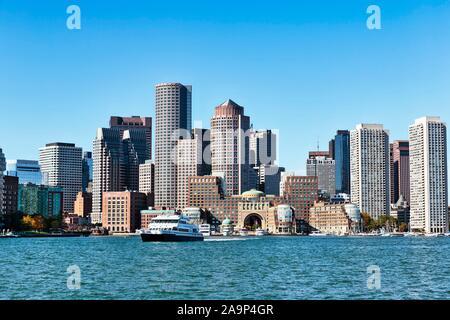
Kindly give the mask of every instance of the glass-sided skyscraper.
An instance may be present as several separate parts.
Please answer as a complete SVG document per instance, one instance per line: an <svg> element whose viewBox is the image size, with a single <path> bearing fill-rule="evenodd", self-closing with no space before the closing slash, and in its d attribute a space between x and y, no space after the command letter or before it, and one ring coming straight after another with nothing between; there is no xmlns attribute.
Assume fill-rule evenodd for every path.
<svg viewBox="0 0 450 320"><path fill-rule="evenodd" d="M350 194L350 135L349 131L345 130L338 130L334 140L334 150L336 183L336 193L343 193Z"/></svg>
<svg viewBox="0 0 450 320"><path fill-rule="evenodd" d="M33 184L38 185L42 184L42 175L40 167L39 162L34 160L23 160L20 159L16 160L7 160L6 167L6 175L19 177L19 183L22 184L32 183Z"/></svg>

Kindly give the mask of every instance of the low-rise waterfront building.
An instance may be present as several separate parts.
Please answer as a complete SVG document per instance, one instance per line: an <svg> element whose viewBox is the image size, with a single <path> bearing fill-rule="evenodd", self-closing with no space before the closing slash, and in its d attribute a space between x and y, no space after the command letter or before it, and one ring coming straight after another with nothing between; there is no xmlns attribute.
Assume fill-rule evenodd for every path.
<svg viewBox="0 0 450 320"><path fill-rule="evenodd" d="M134 233L136 229L139 229L141 224L140 218L141 216L140 211L146 207L146 196L142 193L134 191L124 191L120 192L103 192L102 217L102 226L106 228L109 232L116 233Z"/></svg>
<svg viewBox="0 0 450 320"><path fill-rule="evenodd" d="M37 185L29 183L25 185L19 183L18 192L18 211L24 214L31 215L41 215L47 218L52 218L61 217L63 210L63 189L60 187L51 187L43 185Z"/></svg>
<svg viewBox="0 0 450 320"><path fill-rule="evenodd" d="M77 195L76 199L74 203L74 213L82 217L86 217L90 215L92 212L92 193L88 192L84 192L80 191Z"/></svg>
<svg viewBox="0 0 450 320"><path fill-rule="evenodd" d="M309 224L314 229L327 234L342 235L360 232L361 228L361 217L360 212L357 206L353 204L334 204L323 202L317 202L310 210Z"/></svg>

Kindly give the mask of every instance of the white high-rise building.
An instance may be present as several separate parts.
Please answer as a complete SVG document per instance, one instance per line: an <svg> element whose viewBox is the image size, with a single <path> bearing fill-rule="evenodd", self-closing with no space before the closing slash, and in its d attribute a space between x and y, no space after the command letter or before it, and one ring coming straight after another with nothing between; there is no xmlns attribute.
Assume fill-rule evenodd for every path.
<svg viewBox="0 0 450 320"><path fill-rule="evenodd" d="M39 149L40 151L39 162L41 167L41 171L45 177L46 183L50 186L55 186L62 187L63 191L63 211L66 212L72 213L74 209L74 202L76 199L77 193L82 190L82 148L74 146L76 145L74 143L48 143L46 146Z"/></svg>
<svg viewBox="0 0 450 320"><path fill-rule="evenodd" d="M350 134L350 156L351 190L351 201L359 207L362 213L368 213L373 219L377 219L382 215L389 215L390 211L390 184L389 182L390 174L389 132L382 127L384 126L377 124L359 124Z"/></svg>
<svg viewBox="0 0 450 320"><path fill-rule="evenodd" d="M196 176L209 175L211 170L210 160L210 156L206 154L209 150L209 130L196 128L192 130L192 135L186 139L178 140L177 147L177 157L176 161L177 173L177 208L183 210L188 206L188 186L189 188L188 180L190 176Z"/></svg>
<svg viewBox="0 0 450 320"><path fill-rule="evenodd" d="M3 194L4 184L3 173L6 169L6 161L5 157L1 148L0 149L0 216L4 214L3 209Z"/></svg>
<svg viewBox="0 0 450 320"><path fill-rule="evenodd" d="M139 192L143 193L148 194L154 193L154 169L155 165L153 160L146 160L145 163L139 165Z"/></svg>
<svg viewBox="0 0 450 320"><path fill-rule="evenodd" d="M258 178L256 173L250 164L249 140L250 118L244 115L244 108L231 100L227 101L216 107L215 112L211 120L211 153L212 175L221 177L223 179L225 188L225 194L229 196L235 195L239 195L243 192L256 187Z"/></svg>
<svg viewBox="0 0 450 320"><path fill-rule="evenodd" d="M438 117L425 117L416 120L414 124L409 127L410 151L410 226L412 231L420 231L428 233L443 233L448 232L448 202L447 159L447 145L446 124Z"/></svg>
<svg viewBox="0 0 450 320"><path fill-rule="evenodd" d="M176 167L175 163L177 139L181 136L186 136L186 132L190 133L191 127L191 107L192 87L178 83L164 83L156 85L156 117L155 124L156 128L155 151L155 206L159 207L163 206L173 208L177 208L177 184Z"/></svg>

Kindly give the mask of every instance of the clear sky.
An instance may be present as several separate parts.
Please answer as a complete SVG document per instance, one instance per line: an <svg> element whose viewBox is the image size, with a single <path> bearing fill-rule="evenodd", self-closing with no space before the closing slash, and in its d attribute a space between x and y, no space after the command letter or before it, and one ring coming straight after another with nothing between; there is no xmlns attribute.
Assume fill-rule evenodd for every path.
<svg viewBox="0 0 450 320"><path fill-rule="evenodd" d="M391 131L391 139L406 139L408 127L416 118L426 115L438 115L450 123L450 2L442 0L335 1L313 0L274 1L250 0L204 1L60 0L0 0L0 145L8 159L38 159L38 147L53 141L73 142L87 150L91 150L96 127L108 126L109 115L128 115L154 116L154 84L161 82L179 82L193 85L193 119L200 121L207 127L214 107L229 98L244 106L255 128L270 128L280 130L280 165L304 174L307 151L316 149L317 140L324 149L337 129L352 129L358 122L382 123ZM367 8L371 3L381 7L382 30L368 30L366 26ZM66 28L67 8L71 3L81 7L81 30L70 30Z"/></svg>

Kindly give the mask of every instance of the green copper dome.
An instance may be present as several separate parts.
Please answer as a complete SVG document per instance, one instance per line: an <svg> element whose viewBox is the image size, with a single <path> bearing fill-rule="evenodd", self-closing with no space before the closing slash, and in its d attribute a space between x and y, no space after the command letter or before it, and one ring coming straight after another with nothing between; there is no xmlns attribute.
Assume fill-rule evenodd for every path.
<svg viewBox="0 0 450 320"><path fill-rule="evenodd" d="M257 189L251 189L251 190L243 192L241 196L244 197L260 197L264 196L264 192L256 190Z"/></svg>
<svg viewBox="0 0 450 320"><path fill-rule="evenodd" d="M231 220L229 218L225 218L222 223L222 225L231 225Z"/></svg>

